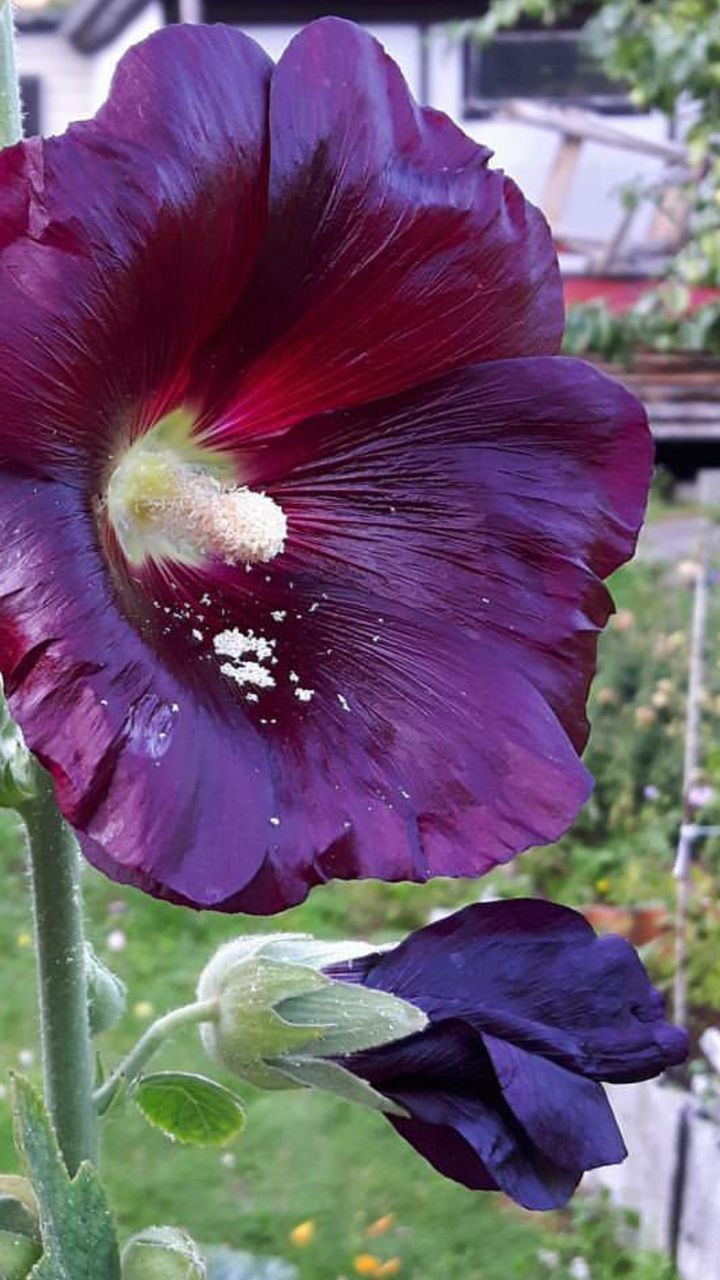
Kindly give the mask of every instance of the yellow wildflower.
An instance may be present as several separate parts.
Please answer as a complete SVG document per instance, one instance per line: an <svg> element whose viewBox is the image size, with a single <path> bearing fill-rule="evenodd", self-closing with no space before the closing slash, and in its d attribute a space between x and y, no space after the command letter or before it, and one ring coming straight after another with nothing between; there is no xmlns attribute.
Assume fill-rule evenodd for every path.
<svg viewBox="0 0 720 1280"><path fill-rule="evenodd" d="M364 1253L356 1256L354 1260L354 1269L357 1275L367 1277L377 1277L382 1274L381 1270L383 1263L379 1258L372 1254Z"/></svg>
<svg viewBox="0 0 720 1280"><path fill-rule="evenodd" d="M393 1226L396 1220L396 1214L392 1212L382 1216L369 1225L366 1229L366 1235L370 1237L376 1237L384 1234Z"/></svg>
<svg viewBox="0 0 720 1280"><path fill-rule="evenodd" d="M311 1219L302 1222L294 1227L289 1234L289 1239L291 1243L297 1247L303 1248L312 1243L316 1232L316 1225L315 1221Z"/></svg>

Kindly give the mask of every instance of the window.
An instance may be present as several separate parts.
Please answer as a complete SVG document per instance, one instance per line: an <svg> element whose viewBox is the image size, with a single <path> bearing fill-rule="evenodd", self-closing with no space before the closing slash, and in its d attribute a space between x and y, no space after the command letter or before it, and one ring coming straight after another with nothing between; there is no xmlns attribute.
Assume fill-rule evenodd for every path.
<svg viewBox="0 0 720 1280"><path fill-rule="evenodd" d="M605 112L629 112L633 110L624 85L608 80L583 46L580 31L562 30L526 31L503 32L486 45L468 39L465 49L464 108L466 117L485 115L504 100L516 98L562 104L567 102Z"/></svg>
<svg viewBox="0 0 720 1280"><path fill-rule="evenodd" d="M41 82L38 76L20 76L20 88L23 112L23 129L25 136L29 137L39 135L42 131L41 106Z"/></svg>

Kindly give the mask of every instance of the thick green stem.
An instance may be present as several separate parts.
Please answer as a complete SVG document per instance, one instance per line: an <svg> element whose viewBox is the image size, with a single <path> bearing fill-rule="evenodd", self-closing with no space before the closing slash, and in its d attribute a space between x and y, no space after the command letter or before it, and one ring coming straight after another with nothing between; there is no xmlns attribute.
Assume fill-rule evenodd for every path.
<svg viewBox="0 0 720 1280"><path fill-rule="evenodd" d="M218 1013L218 999L210 999L178 1008L156 1020L148 1029L103 1085L95 1092L94 1101L98 1111L101 1115L110 1104L122 1083L131 1084L139 1075L144 1065L173 1032L185 1025L214 1021Z"/></svg>
<svg viewBox="0 0 720 1280"><path fill-rule="evenodd" d="M37 794L23 806L22 813L28 831L39 986L41 1033L46 1101L68 1170L73 1175L83 1160L97 1161L97 1118L92 1096L94 1065L88 1018L87 979L79 860L76 843L58 810L50 777L37 767Z"/></svg>
<svg viewBox="0 0 720 1280"><path fill-rule="evenodd" d="M0 147L8 146L18 141L22 135L22 114L16 56L12 8L10 0L0 0Z"/></svg>

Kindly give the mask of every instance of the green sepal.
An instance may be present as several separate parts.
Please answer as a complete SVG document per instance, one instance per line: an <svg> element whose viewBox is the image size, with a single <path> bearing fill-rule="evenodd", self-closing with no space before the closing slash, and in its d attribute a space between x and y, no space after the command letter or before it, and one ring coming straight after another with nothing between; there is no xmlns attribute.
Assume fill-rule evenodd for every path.
<svg viewBox="0 0 720 1280"><path fill-rule="evenodd" d="M267 937L261 949L262 955L273 960L279 960L316 969L325 969L335 964L352 961L376 950L366 942L354 940L349 941L316 939L310 935L288 935L280 934Z"/></svg>
<svg viewBox="0 0 720 1280"><path fill-rule="evenodd" d="M30 1083L22 1077L13 1077L13 1104L17 1145L25 1157L38 1204L43 1255L31 1272L31 1280L120 1280L120 1262L114 1226L105 1191L95 1169L85 1161L73 1179L69 1177L42 1101Z"/></svg>
<svg viewBox="0 0 720 1280"><path fill-rule="evenodd" d="M299 1086L331 1093L353 1104L390 1114L407 1117L408 1113L405 1109L373 1088L369 1083L355 1075L337 1063L326 1059L286 1055L272 1060L267 1065Z"/></svg>
<svg viewBox="0 0 720 1280"><path fill-rule="evenodd" d="M225 1145L245 1127L246 1114L240 1099L228 1089L212 1080L198 1074L179 1072L159 1072L144 1077L133 1087L132 1096L137 1106L147 1121L173 1139L185 1144L204 1147Z"/></svg>
<svg viewBox="0 0 720 1280"><path fill-rule="evenodd" d="M287 998L275 1006L277 1014L286 1021L299 1026L316 1025L325 1028L323 1034L315 1039L312 1048L313 1056L341 1056L362 1051L405 1038L424 1030L428 1023L427 1017L418 1007L391 994L377 989L326 979L326 985L320 989Z"/></svg>
<svg viewBox="0 0 720 1280"><path fill-rule="evenodd" d="M261 955L253 955L248 959L236 963L223 975L219 993L219 1013L216 1022L202 1024L201 1033L206 1048L212 1057L229 1070L261 1088L271 1089L280 1087L276 1078L264 1065L264 1058L305 1048L326 1031L324 1027L295 1025L284 1020L275 1010L276 1005L286 999L326 985L329 980L311 968L268 959Z"/></svg>
<svg viewBox="0 0 720 1280"><path fill-rule="evenodd" d="M170 1227L151 1227L132 1238L124 1248L122 1256L122 1280L206 1280L207 1268L195 1243L186 1232Z"/></svg>

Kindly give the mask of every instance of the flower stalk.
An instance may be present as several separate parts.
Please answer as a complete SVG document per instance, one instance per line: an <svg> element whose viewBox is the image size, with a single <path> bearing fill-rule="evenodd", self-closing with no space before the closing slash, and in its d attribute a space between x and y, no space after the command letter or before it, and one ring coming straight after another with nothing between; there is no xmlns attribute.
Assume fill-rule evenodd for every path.
<svg viewBox="0 0 720 1280"><path fill-rule="evenodd" d="M92 1097L94 1070L88 1015L87 976L79 861L76 841L60 815L49 775L38 766L36 793L21 809L28 835L39 992L41 1038L46 1101L68 1171L72 1176L83 1160L97 1161L97 1119Z"/></svg>
<svg viewBox="0 0 720 1280"><path fill-rule="evenodd" d="M132 1084L138 1077L143 1067L169 1036L182 1026L214 1021L218 1014L218 999L210 999L192 1003L174 1010L156 1020L147 1030L104 1083L95 1091L93 1102L98 1114L102 1115L109 1107L123 1083Z"/></svg>
<svg viewBox="0 0 720 1280"><path fill-rule="evenodd" d="M16 55L14 26L11 0L0 0L0 147L5 147L19 141L22 135L22 113Z"/></svg>

